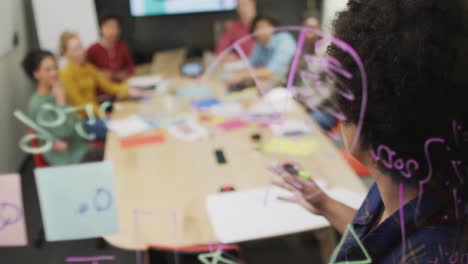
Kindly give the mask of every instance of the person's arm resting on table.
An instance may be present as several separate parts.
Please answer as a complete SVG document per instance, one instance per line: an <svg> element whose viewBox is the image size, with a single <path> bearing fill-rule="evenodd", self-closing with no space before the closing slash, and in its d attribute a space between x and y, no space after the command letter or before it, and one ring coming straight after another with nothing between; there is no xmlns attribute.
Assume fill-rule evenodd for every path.
<svg viewBox="0 0 468 264"><path fill-rule="evenodd" d="M123 99L129 96L129 88L127 84L118 84L111 81L99 72L94 66L89 66L94 68L93 72L95 76L95 80L98 82L99 88L108 93L111 94L115 95L118 99Z"/></svg>

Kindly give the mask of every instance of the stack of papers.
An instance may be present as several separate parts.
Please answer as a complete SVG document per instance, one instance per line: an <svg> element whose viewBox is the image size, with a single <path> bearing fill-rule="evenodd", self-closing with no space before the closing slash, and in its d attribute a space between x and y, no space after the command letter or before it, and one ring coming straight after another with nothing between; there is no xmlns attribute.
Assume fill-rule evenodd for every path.
<svg viewBox="0 0 468 264"><path fill-rule="evenodd" d="M287 113L291 111L293 102L291 92L285 88L275 88L270 91L256 104L250 109L250 114L256 116L277 114L280 113Z"/></svg>
<svg viewBox="0 0 468 264"><path fill-rule="evenodd" d="M313 133L309 126L303 121L299 120L287 120L287 121L279 123L274 123L270 125L271 128L275 136L282 137L294 136L299 135L305 135Z"/></svg>
<svg viewBox="0 0 468 264"><path fill-rule="evenodd" d="M136 134L148 131L156 128L156 126L145 120L141 117L137 115L132 115L127 118L113 121L109 121L107 125L110 130L120 137L125 137Z"/></svg>
<svg viewBox="0 0 468 264"><path fill-rule="evenodd" d="M284 190L273 186L269 187L211 195L206 198L206 204L209 216L215 232L219 240L223 243L234 243L260 239L319 229L331 225L324 217L312 214L298 205L286 202L278 201L277 196L291 196L290 192ZM333 198L355 209L359 208L365 198L365 194L356 193L340 188L331 188L333 189L323 190Z"/></svg>
<svg viewBox="0 0 468 264"><path fill-rule="evenodd" d="M138 77L133 77L128 80L128 82L129 86L134 87L141 89L149 89L157 87L162 81L162 78L159 76L142 76Z"/></svg>
<svg viewBox="0 0 468 264"><path fill-rule="evenodd" d="M242 104L238 102L226 102L226 103L215 105L209 108L209 113L214 116L222 117L227 118L235 118L244 116L245 110Z"/></svg>

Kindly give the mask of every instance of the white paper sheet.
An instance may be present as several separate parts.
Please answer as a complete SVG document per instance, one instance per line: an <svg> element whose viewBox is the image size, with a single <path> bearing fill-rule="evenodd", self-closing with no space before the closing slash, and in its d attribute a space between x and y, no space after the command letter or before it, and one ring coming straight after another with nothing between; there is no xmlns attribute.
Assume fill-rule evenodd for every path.
<svg viewBox="0 0 468 264"><path fill-rule="evenodd" d="M109 129L120 137L125 137L154 129L155 127L148 123L144 119L137 115L132 115L128 117L123 119L111 121L107 125Z"/></svg>
<svg viewBox="0 0 468 264"><path fill-rule="evenodd" d="M298 205L277 200L278 195L288 195L289 192L273 186L227 193L222 193L211 195L206 198L206 204L209 216L215 232L219 240L223 243L234 243L272 237L306 231L318 229L329 226L329 223L324 217L315 215L307 211ZM336 190L327 191L332 197L356 208L359 207L366 194L357 194L341 189Z"/></svg>
<svg viewBox="0 0 468 264"><path fill-rule="evenodd" d="M153 76L155 75L151 76L145 76L133 77L128 80L128 82L129 86L138 88L143 89L148 89L156 87L164 80L159 76Z"/></svg>
<svg viewBox="0 0 468 264"><path fill-rule="evenodd" d="M287 120L284 122L271 124L270 127L272 130L275 136L279 137L286 136L303 135L312 133L312 130L310 128L304 121L300 120Z"/></svg>
<svg viewBox="0 0 468 264"><path fill-rule="evenodd" d="M292 98L292 93L285 88L276 88L273 89L263 96L259 102L252 106L249 112L253 115L268 115L280 113L287 113L291 111L293 103Z"/></svg>
<svg viewBox="0 0 468 264"><path fill-rule="evenodd" d="M209 112L214 116L229 118L241 117L245 114L245 110L242 104L238 102L226 102L221 104L210 107Z"/></svg>

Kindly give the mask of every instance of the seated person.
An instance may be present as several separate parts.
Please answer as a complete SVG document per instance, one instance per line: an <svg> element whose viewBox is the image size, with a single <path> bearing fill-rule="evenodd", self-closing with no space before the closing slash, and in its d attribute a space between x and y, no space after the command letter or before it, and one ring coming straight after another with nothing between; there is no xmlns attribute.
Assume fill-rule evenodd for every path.
<svg viewBox="0 0 468 264"><path fill-rule="evenodd" d="M67 100L72 106L79 107L84 107L92 104L94 116L99 117L99 103L97 95L98 89L113 95L118 99L131 98L139 98L143 96L143 92L135 88L130 87L125 83L121 84L113 82L108 79L93 65L85 61L85 52L78 36L72 33L66 32L61 35L60 47L61 54L66 56L67 64L60 72L60 79L64 89ZM105 125L101 120L92 125L86 123L86 132L96 135L98 140L104 140L106 136L107 132ZM83 110L81 116L89 118Z"/></svg>
<svg viewBox="0 0 468 264"><path fill-rule="evenodd" d="M90 47L87 51L86 55L87 61L97 67L102 73L104 75L111 80L117 82L123 82L133 75L134 71L134 61L131 53L126 43L120 39L121 23L118 17L114 15L106 15L100 19L100 28L101 40Z"/></svg>
<svg viewBox="0 0 468 264"><path fill-rule="evenodd" d="M352 155L368 168L375 182L360 209L356 211L326 195L313 181L295 177L283 170L275 183L291 191L294 195L280 199L300 204L312 213L325 216L339 232L344 233L350 223L362 245L349 235L342 246L337 249L335 263L362 261L366 258L364 251L369 254L372 263L386 264L395 263L464 263L467 252L466 217L465 207L468 201L466 184L467 158L467 144L463 142L463 133L467 131L468 113L466 102L468 95L468 79L464 68L458 68L465 61L459 54L466 54L467 46L460 40L466 37L463 15L467 9L462 7L462 1L441 1L437 0L403 1L370 0L366 1L350 1L346 10L338 14L334 27L336 37L349 44L360 56L366 69L369 86L365 115L361 117L362 83L359 67L348 54L334 44L329 47L329 55L337 59L354 77L350 79L343 76L337 77L357 97L351 101L335 91L334 96L340 109L347 119L341 127L345 142Z"/></svg>
<svg viewBox="0 0 468 264"><path fill-rule="evenodd" d="M300 77L297 83L300 89L308 89L306 98L299 96L300 100L306 105L307 110L315 121L320 125L320 127L326 131L332 130L338 124L338 119L330 113L327 109L331 109L332 105L330 101L331 89L332 84L323 79L324 83L323 88L319 91L318 87L310 86L312 87L307 87ZM314 30L321 31L320 13L316 10L307 10L303 17L303 27L312 30L307 32L304 45L303 54L321 56L321 54L316 54L315 47L316 42L322 37ZM318 73L324 76L323 71L316 67L311 69L307 62L302 58L299 71ZM305 101L312 99L314 107L309 107Z"/></svg>
<svg viewBox="0 0 468 264"><path fill-rule="evenodd" d="M63 91L59 84L57 64L53 54L47 51L36 50L27 54L23 61L22 65L27 75L32 79L37 82L37 87L29 102L29 114L32 119L37 121L40 114L41 120L48 121L54 121L58 115L44 107L47 105L59 110L64 110L69 107L66 103L65 96ZM72 113L67 113L65 121L61 124L51 128L45 127L55 138L52 150L44 154L45 160L52 166L72 164L83 162L99 161L103 159L103 149L94 148L90 147L86 141L76 132L75 125L83 122Z"/></svg>
<svg viewBox="0 0 468 264"><path fill-rule="evenodd" d="M256 15L256 0L238 0L237 12L239 16L239 20L237 20L230 25L224 33L217 45L216 50L216 55L218 55L225 50L232 46L233 44L247 36L250 35L250 30L251 24ZM239 44L241 48L247 56L250 56L255 44L255 39L251 38L247 38ZM227 55L226 60L229 61L238 59L238 55L234 52L230 52L232 53Z"/></svg>
<svg viewBox="0 0 468 264"><path fill-rule="evenodd" d="M251 32L255 34L257 41L258 41L249 59L254 71L252 72L248 69L235 73L228 81L229 87L234 88L256 80L262 82L256 85L264 87L265 85L270 88L275 85L278 85L284 81L285 77L288 72L291 61L295 53L296 47L296 42L291 34L286 32L275 32L275 27L280 25L274 18L267 16L259 15L254 20L251 27Z"/></svg>

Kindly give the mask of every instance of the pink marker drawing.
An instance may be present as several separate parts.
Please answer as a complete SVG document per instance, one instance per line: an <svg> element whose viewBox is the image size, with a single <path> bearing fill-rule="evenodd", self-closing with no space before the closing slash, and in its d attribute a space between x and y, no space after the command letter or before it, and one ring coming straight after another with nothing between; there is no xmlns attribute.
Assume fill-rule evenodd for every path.
<svg viewBox="0 0 468 264"><path fill-rule="evenodd" d="M113 261L115 257L111 256L96 256L94 257L69 257L65 259L65 262L70 263L84 263L99 264L101 260L102 261Z"/></svg>

